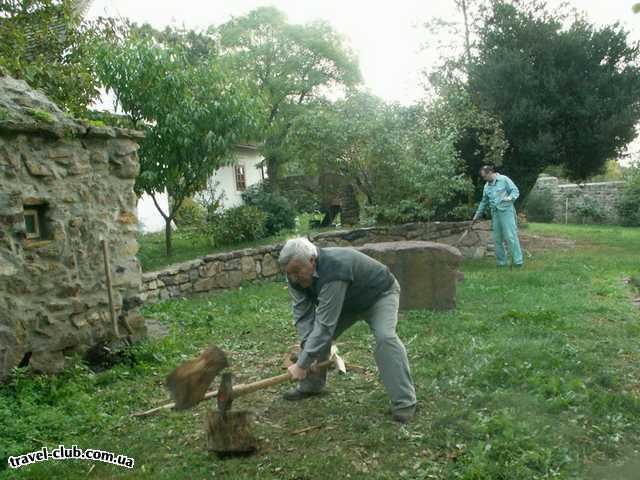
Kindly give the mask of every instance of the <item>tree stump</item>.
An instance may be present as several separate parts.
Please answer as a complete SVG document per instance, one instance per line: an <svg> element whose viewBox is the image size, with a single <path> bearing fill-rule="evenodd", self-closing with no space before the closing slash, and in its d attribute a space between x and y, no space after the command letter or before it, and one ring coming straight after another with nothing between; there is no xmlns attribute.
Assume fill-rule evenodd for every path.
<svg viewBox="0 0 640 480"><path fill-rule="evenodd" d="M207 449L219 455L232 454L244 454L254 452L257 448L257 439L252 435L250 418L251 412L247 411L230 411L226 412L225 419L219 410L210 409L207 413Z"/></svg>

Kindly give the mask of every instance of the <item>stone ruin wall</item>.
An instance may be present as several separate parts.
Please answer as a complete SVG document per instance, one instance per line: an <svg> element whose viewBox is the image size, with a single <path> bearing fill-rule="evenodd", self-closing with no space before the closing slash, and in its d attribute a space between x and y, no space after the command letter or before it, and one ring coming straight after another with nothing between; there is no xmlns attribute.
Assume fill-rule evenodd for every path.
<svg viewBox="0 0 640 480"><path fill-rule="evenodd" d="M26 83L0 74L0 380L10 374L13 367L30 365L37 372L56 372L64 367L65 355L85 352L97 343L114 340L114 329L110 317L101 239L106 239L110 254L116 315L120 317L120 335L126 335L125 319L133 330L130 339L145 336L145 324L137 309L140 304L141 270L136 256L138 248L137 239L136 197L133 191L134 180L139 171L137 151L140 132L94 126L76 121L65 114L40 93L30 89ZM35 236L26 221L37 211L40 237Z"/></svg>
<svg viewBox="0 0 640 480"><path fill-rule="evenodd" d="M275 280L279 273L277 260L282 244L259 247L209 255L193 260L173 265L162 270L143 274L142 299L149 304L163 299L186 297L239 287L243 282L266 281ZM426 240L452 245L458 240L470 222L433 222L431 223L415 223L385 227L360 228L352 230L329 231L310 236L311 240L320 247L341 246L360 246L373 243L414 240ZM478 258L491 254L487 248L492 246L490 226L489 222L479 222L457 247L465 258Z"/></svg>
<svg viewBox="0 0 640 480"><path fill-rule="evenodd" d="M558 178L549 176L541 176L536 183L534 190L541 191L548 190L553 207L555 223L565 223L565 219L570 223L582 223L583 219L579 218L573 207L583 204L587 199L595 202L604 216L604 223L613 224L619 224L620 220L617 212L616 205L626 182L621 181L597 182L581 184L567 183L562 184Z"/></svg>

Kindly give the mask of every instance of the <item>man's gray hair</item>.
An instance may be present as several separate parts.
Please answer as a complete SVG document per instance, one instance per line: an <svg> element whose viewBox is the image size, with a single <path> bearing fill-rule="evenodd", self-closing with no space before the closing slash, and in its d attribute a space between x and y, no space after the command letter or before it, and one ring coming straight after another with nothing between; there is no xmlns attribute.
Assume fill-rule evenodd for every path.
<svg viewBox="0 0 640 480"><path fill-rule="evenodd" d="M298 258L307 262L309 261L311 257L318 257L318 249L308 238L302 237L296 237L288 240L280 251L279 260L278 258L279 263L282 267L286 267L293 259Z"/></svg>

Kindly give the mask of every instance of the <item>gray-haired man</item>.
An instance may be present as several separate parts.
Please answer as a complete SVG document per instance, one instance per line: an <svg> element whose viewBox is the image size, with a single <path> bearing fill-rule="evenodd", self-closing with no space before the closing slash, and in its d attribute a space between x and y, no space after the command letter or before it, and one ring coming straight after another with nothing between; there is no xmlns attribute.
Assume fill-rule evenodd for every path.
<svg viewBox="0 0 640 480"><path fill-rule="evenodd" d="M372 330L376 340L375 358L381 378L391 400L393 418L400 422L407 422L415 415L416 397L405 347L396 334L396 329L400 290L398 282L385 265L352 248L318 248L305 238L297 238L287 241L280 254L279 263L286 273L289 290L293 301L293 317L301 342L302 351L296 363L289 367L290 376L299 381L298 387L284 394L286 400L298 400L318 394L325 386L326 370L312 373L307 371L314 361L322 361L329 357L332 340L360 319L364 319Z"/></svg>

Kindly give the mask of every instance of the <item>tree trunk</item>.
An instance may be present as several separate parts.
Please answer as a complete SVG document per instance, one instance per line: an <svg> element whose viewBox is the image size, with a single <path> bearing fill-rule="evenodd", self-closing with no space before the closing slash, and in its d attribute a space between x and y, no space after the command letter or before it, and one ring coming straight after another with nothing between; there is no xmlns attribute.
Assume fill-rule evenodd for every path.
<svg viewBox="0 0 640 480"><path fill-rule="evenodd" d="M279 172L279 164L278 159L274 156L270 156L266 158L267 174L269 179L268 186L272 192L279 192L280 187L278 182Z"/></svg>
<svg viewBox="0 0 640 480"><path fill-rule="evenodd" d="M172 255L172 233L171 226L172 218L170 217L165 217L165 238L166 256L169 257Z"/></svg>
<svg viewBox="0 0 640 480"><path fill-rule="evenodd" d="M346 183L341 190L341 224L346 225L356 225L359 221L359 204L356 196L356 192L352 184Z"/></svg>

